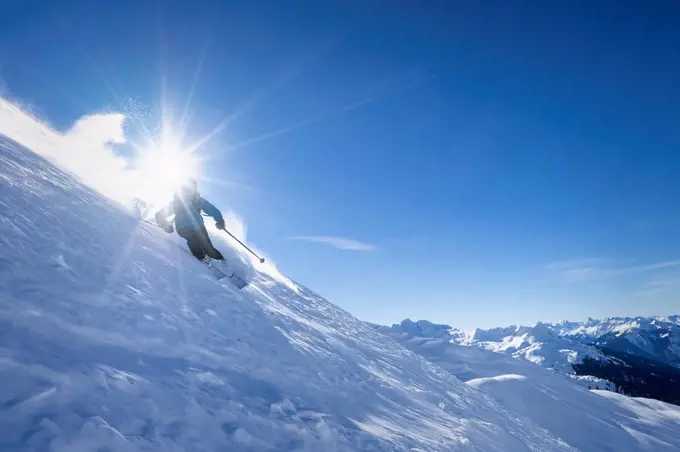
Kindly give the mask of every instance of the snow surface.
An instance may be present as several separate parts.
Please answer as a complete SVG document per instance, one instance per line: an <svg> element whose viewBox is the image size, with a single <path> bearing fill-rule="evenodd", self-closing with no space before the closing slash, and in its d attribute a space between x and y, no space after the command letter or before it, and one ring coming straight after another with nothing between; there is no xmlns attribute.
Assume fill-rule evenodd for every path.
<svg viewBox="0 0 680 452"><path fill-rule="evenodd" d="M497 381L512 380L526 380L525 376L514 374L506 374L504 375L500 375L493 377L480 378L474 379L467 381L467 384L474 387L479 387L491 382Z"/></svg>
<svg viewBox="0 0 680 452"><path fill-rule="evenodd" d="M156 228L139 223L126 209L78 183L73 177L8 139L0 139L0 450L113 451L151 450L328 451L560 451L575 450L561 439L392 340L302 286L294 284L269 268L251 270L251 284L240 292L219 283L170 236ZM216 243L232 261L245 261L229 243L216 239Z"/></svg>
<svg viewBox="0 0 680 452"><path fill-rule="evenodd" d="M680 407L655 400L633 398L607 391L590 391L574 383L569 376L535 365L527 361L480 348L455 344L444 338L428 338L411 336L392 328L383 327L379 329L415 352L467 382L470 386L484 390L509 409L546 429L578 450L585 451L680 451Z"/></svg>

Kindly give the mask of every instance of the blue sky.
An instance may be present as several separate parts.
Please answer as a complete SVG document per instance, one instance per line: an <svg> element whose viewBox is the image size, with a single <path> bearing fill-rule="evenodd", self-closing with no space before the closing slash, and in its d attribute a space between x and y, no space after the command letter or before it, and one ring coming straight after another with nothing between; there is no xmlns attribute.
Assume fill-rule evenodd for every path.
<svg viewBox="0 0 680 452"><path fill-rule="evenodd" d="M428 319L467 328L551 320L677 312L680 305L680 186L677 182L680 169L680 6L675 2L462 2L296 1L32 2L8 1L0 18L0 84L3 96L31 106L32 111L62 130L87 113L119 110L147 124L158 120L162 97L177 118L190 100L189 140L203 137L221 123L226 126L200 149L212 157L207 176L222 182L203 185L204 196L223 208L233 208L247 220L249 240L274 257L283 272L365 320L391 324L407 317Z"/></svg>

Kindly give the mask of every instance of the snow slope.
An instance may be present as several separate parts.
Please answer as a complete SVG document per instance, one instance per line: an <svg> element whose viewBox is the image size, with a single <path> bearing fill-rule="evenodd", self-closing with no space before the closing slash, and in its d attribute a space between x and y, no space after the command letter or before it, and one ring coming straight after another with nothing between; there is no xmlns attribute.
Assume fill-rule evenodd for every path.
<svg viewBox="0 0 680 452"><path fill-rule="evenodd" d="M249 287L240 292L219 283L168 234L137 222L124 208L95 193L41 157L0 136L0 450L113 451L153 450L326 451L559 451L576 450L555 435L402 346L307 289L291 283L270 268L253 271ZM233 261L241 258L226 241L216 243Z"/></svg>
<svg viewBox="0 0 680 452"><path fill-rule="evenodd" d="M568 376L533 364L527 361L476 347L465 346L450 342L448 338L432 338L412 336L396 328L378 327L383 332L433 363L438 365L465 381L471 386L485 391L508 408L544 428L579 450L586 451L680 451L680 407L649 399L636 399L606 391L590 391L577 384Z"/></svg>

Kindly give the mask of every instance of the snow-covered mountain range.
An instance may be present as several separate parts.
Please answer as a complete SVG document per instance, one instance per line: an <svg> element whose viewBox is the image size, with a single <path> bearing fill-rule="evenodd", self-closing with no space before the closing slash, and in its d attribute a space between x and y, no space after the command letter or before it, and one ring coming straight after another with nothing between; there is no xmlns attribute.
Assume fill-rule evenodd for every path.
<svg viewBox="0 0 680 452"><path fill-rule="evenodd" d="M680 315L665 317L648 317L592 319L582 322L563 321L555 323L545 323L539 322L532 326L513 326L488 329L459 330L446 325L421 320L416 322L407 319L389 329L395 332L402 332L411 337L445 338L452 343L467 346L472 346L525 359L531 362L566 374L588 387L637 393L655 389L660 384L654 374L661 372L673 382L680 382ZM606 378L613 368L620 372L626 368L635 368L636 373L648 369L649 375L636 377L639 381L634 385L628 381L619 389L616 382ZM666 399L675 403L679 401L677 391L672 391ZM631 380L630 372L626 372L624 380Z"/></svg>
<svg viewBox="0 0 680 452"><path fill-rule="evenodd" d="M680 366L680 314L666 317L643 317L623 318L617 317L600 320L590 319L584 322L561 322L551 325L551 329L561 336L583 342L591 341L602 347L658 360L676 366Z"/></svg>
<svg viewBox="0 0 680 452"><path fill-rule="evenodd" d="M130 210L83 185L76 177L16 142L6 126L17 112L0 100L0 245L0 451L305 451L460 451L519 452L540 451L627 452L680 450L680 407L646 398L634 398L608 391L590 391L563 374L502 353L456 344L448 328L426 323L405 322L402 329L368 325L307 288L286 278L271 264L259 265L226 239L214 234L214 241L233 265L248 275L249 285L241 291L214 279L206 267L185 251L183 242L130 216ZM542 328L524 331L513 352L551 336ZM33 141L58 135L54 131L29 135Z"/></svg>

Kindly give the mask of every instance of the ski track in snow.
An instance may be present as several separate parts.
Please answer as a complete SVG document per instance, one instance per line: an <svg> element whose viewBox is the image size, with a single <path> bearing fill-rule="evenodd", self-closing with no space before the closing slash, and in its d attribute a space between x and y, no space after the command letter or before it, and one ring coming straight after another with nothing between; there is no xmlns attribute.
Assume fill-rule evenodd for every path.
<svg viewBox="0 0 680 452"><path fill-rule="evenodd" d="M238 450L243 451L560 451L575 450L561 439L412 352L302 286L298 288L253 270L251 284L240 292L213 279L205 269L162 231L139 223L120 206L85 187L37 155L4 138L0 141L0 450L113 451L153 450L164 451Z"/></svg>

